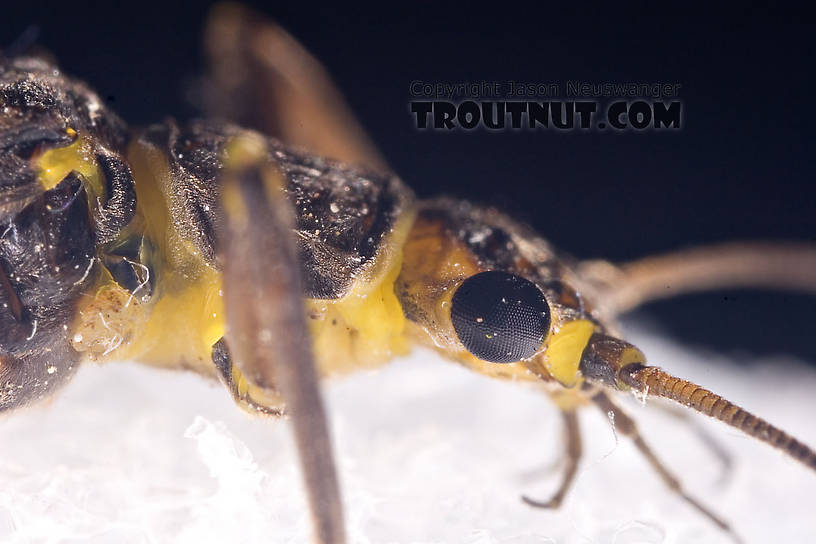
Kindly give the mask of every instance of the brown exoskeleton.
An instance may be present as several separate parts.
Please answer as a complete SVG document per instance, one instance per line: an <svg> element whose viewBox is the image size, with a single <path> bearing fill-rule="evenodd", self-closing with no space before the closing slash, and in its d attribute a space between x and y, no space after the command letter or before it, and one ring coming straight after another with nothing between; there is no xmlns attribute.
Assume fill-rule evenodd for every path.
<svg viewBox="0 0 816 544"><path fill-rule="evenodd" d="M804 445L712 393L651 367L638 349L615 337L614 317L642 302L666 294L727 284L755 284L813 289L816 252L811 246L727 246L646 260L618 267L603 263L576 263L554 252L547 242L499 211L446 199L418 202L386 166L339 103L331 86L315 61L276 26L254 23L240 10L224 9L210 28L214 60L210 105L214 116L263 127L268 134L309 150L304 153L222 121L154 125L132 135L91 90L42 61L23 57L3 60L0 76L0 298L0 407L10 409L47 396L70 377L80 361L134 358L154 365L188 369L222 380L241 407L273 416L288 411L293 419L320 542L343 541L341 508L316 377L373 367L407 350L411 343L424 344L485 375L538 384L557 399L567 427L568 466L559 492L539 506L558 506L575 474L581 450L576 409L589 401L614 414L618 430L630 437L669 486L724 528L725 524L688 495L654 455L608 392L613 389L669 398L735 426L814 468L816 455Z"/></svg>

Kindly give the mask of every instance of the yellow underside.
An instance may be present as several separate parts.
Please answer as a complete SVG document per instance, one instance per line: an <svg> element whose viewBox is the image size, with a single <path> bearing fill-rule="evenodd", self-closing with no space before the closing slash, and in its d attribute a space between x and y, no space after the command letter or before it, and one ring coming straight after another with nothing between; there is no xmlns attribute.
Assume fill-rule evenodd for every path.
<svg viewBox="0 0 816 544"><path fill-rule="evenodd" d="M159 150L136 142L131 147L128 155L135 177L138 203L136 216L121 236L144 235L155 248L154 262L156 272L154 296L147 301L119 286L102 266L96 285L81 302L72 332L72 346L95 361L134 360L159 367L191 369L206 375L216 374L211 357L212 346L225 334L222 276L219 272L205 263L192 244L174 230L168 205L169 169L166 159ZM405 336L405 319L393 288L401 263L401 248L414 216L407 212L389 236L372 266L360 276L346 296L337 300L305 300L306 313L314 341L315 358L322 375L342 374L359 368L370 368L408 350L409 344ZM72 171L78 172L97 192L102 190L100 171L86 141L80 138L70 146L48 151L38 158L40 181L45 188L51 188ZM241 391L253 388L239 374L235 381Z"/></svg>
<svg viewBox="0 0 816 544"><path fill-rule="evenodd" d="M402 244L411 224L412 214L407 212L400 220L384 246L385 255L380 255L372 274L364 274L353 286L348 295L336 300L306 300L306 308L315 358L323 375L333 375L344 374L356 370L375 367L409 351L410 344L406 335L406 320L401 306L394 292L394 284L402 266Z"/></svg>
<svg viewBox="0 0 816 544"><path fill-rule="evenodd" d="M166 160L158 150L135 144L131 148L129 157L136 182L137 200L137 215L120 236L143 236L150 240L155 252L150 258L158 277L154 279L154 296L147 300L120 287L103 268L92 294L82 301L74 324L73 347L95 361L120 360L135 360L155 366L189 368L206 375L215 375L211 355L212 345L223 336L224 324L220 273L206 264L190 243L177 235L172 227L165 191L168 184L169 171ZM63 148L59 157L64 161L52 170L87 170L87 166L77 167L87 160L87 155L75 151L73 156L69 155L70 148Z"/></svg>

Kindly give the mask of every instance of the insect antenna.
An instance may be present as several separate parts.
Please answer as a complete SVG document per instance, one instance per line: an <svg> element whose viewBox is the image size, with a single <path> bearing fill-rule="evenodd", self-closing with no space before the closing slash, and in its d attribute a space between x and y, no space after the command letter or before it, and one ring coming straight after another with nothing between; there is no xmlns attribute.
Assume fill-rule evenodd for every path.
<svg viewBox="0 0 816 544"><path fill-rule="evenodd" d="M0 50L0 58L4 57L8 59L12 59L28 52L37 41L40 34L40 27L36 25L30 25L23 30L23 31L10 45L3 50Z"/></svg>
<svg viewBox="0 0 816 544"><path fill-rule="evenodd" d="M618 374L620 381L642 394L669 399L729 425L749 435L782 451L812 469L816 471L816 452L793 437L717 394L691 382L674 376L657 367L647 366L640 363L633 363L622 367Z"/></svg>

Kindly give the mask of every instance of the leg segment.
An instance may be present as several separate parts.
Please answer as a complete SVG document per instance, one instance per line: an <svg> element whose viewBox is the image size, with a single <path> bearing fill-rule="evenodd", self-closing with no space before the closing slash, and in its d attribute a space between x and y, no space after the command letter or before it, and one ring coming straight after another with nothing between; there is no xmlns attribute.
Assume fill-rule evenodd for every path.
<svg viewBox="0 0 816 544"><path fill-rule="evenodd" d="M270 391L266 388L261 388L247 381L231 357L226 341L222 338L213 348L212 356L219 378L229 391L236 403L249 412L274 417L280 417L286 414L284 401L277 391Z"/></svg>
<svg viewBox="0 0 816 544"><path fill-rule="evenodd" d="M695 419L692 416L690 412L675 405L669 404L665 402L661 402L662 399L651 400L650 405L689 426L695 433L702 444L710 451L712 455L718 459L721 465L721 472L718 480L722 485L729 480L733 471L733 458L727 449L718 441L717 437L712 434Z"/></svg>
<svg viewBox="0 0 816 544"><path fill-rule="evenodd" d="M531 506L542 508L558 508L574 482L581 456L582 456L582 442L580 434L580 429L576 411L571 409L562 409L562 414L565 432L566 458L567 463L563 474L561 483L558 489L552 497L546 501L540 501L532 499L526 496L522 496L522 500L526 503Z"/></svg>
<svg viewBox="0 0 816 544"><path fill-rule="evenodd" d="M592 397L592 401L607 415L611 413L614 417L615 427L617 431L631 439L636 447L669 488L681 497L689 504L712 521L722 529L730 533L734 534L728 523L718 516L697 500L686 493L678 479L662 462L643 439L635 422L603 392L599 392Z"/></svg>
<svg viewBox="0 0 816 544"><path fill-rule="evenodd" d="M254 136L238 136L227 147L227 158L221 186L222 210L219 251L224 270L224 290L227 328L226 339L231 356L247 382L273 395L280 391L291 419L313 517L316 541L323 544L344 542L343 515L325 413L319 392L317 373L311 356L311 340L306 327L300 273L292 237L292 212L285 198L281 174L266 154L265 142Z"/></svg>

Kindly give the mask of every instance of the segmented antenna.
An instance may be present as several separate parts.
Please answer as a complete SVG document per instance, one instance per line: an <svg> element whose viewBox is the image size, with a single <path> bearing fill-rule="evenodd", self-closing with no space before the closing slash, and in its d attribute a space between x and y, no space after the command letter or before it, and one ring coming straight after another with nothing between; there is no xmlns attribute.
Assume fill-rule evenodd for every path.
<svg viewBox="0 0 816 544"><path fill-rule="evenodd" d="M816 471L816 452L791 436L758 417L714 393L686 380L675 377L656 367L633 363L621 369L619 376L622 381L639 392L672 400L729 425L749 435L782 451L812 469Z"/></svg>

